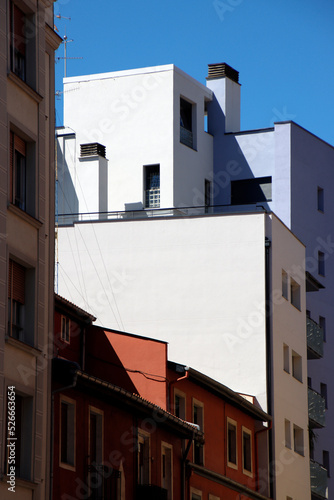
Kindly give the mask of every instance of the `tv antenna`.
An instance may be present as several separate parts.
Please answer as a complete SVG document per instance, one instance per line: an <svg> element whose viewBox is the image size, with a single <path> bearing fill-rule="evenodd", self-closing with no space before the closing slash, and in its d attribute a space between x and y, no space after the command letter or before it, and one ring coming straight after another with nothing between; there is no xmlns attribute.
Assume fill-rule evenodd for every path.
<svg viewBox="0 0 334 500"><path fill-rule="evenodd" d="M72 39L68 39L67 35L66 34L66 25L65 28L65 33L63 38L64 50L64 57L56 57L56 60L64 59L64 75L65 79L67 75L67 59L84 59L81 57L67 57L67 43L75 41ZM61 19L71 20L71 18L65 17L59 14L54 17Z"/></svg>

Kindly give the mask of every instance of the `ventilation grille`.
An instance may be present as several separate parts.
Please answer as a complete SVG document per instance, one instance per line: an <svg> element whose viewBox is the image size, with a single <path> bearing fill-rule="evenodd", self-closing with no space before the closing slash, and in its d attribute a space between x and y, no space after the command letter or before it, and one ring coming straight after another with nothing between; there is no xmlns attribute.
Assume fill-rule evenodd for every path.
<svg viewBox="0 0 334 500"><path fill-rule="evenodd" d="M214 79L218 78L227 77L233 81L237 83L239 82L239 72L235 70L230 66L225 63L219 63L217 64L209 64L208 67L208 75L207 79Z"/></svg>
<svg viewBox="0 0 334 500"><path fill-rule="evenodd" d="M98 155L105 158L106 156L106 147L98 143L89 143L87 144L81 144L80 147L80 155L81 157L94 156Z"/></svg>

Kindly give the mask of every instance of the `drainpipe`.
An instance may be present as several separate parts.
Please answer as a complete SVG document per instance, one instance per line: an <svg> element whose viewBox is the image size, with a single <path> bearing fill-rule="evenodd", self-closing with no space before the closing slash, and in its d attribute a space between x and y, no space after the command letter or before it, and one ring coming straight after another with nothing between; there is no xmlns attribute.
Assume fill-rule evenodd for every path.
<svg viewBox="0 0 334 500"><path fill-rule="evenodd" d="M270 298L270 252L271 242L266 236L265 241L265 285L266 307L266 355L267 389L267 402L269 415L272 415L272 356L271 333L271 314L272 312ZM273 498L275 478L273 455L273 432L272 425L269 429L269 468L270 490L270 497Z"/></svg>
<svg viewBox="0 0 334 500"><path fill-rule="evenodd" d="M185 450L182 455L181 464L181 500L185 500L186 498L186 463L188 454L191 446L194 440L194 433L191 438L189 440Z"/></svg>

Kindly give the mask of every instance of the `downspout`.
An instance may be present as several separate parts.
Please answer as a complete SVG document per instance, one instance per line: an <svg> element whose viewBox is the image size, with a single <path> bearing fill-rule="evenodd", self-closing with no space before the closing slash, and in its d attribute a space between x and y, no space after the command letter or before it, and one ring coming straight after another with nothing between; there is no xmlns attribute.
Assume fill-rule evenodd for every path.
<svg viewBox="0 0 334 500"><path fill-rule="evenodd" d="M77 372L75 372L72 384L56 389L51 392L51 427L50 431L51 437L51 443L50 472L50 494L49 496L50 500L52 500L53 494L53 459L54 437L54 394L58 393L59 392L67 390L75 387L77 383Z"/></svg>
<svg viewBox="0 0 334 500"><path fill-rule="evenodd" d="M182 455L181 470L181 500L186 500L186 462L189 451L192 444L194 440L194 434L193 432L192 438L190 438L187 445L185 450Z"/></svg>
<svg viewBox="0 0 334 500"><path fill-rule="evenodd" d="M259 467L258 460L258 438L257 440L258 434L259 434L263 432L270 431L272 427L272 421L270 421L268 427L264 427L264 428L259 430L254 433L255 437L255 485L256 491L259 491L259 476L258 465Z"/></svg>
<svg viewBox="0 0 334 500"><path fill-rule="evenodd" d="M267 389L267 403L269 416L272 415L272 355L271 332L271 314L272 312L270 298L270 252L271 242L266 236L265 241L265 287L266 309L266 355ZM272 425L269 429L269 473L270 497L273 498L275 478L275 474L273 456L273 432Z"/></svg>

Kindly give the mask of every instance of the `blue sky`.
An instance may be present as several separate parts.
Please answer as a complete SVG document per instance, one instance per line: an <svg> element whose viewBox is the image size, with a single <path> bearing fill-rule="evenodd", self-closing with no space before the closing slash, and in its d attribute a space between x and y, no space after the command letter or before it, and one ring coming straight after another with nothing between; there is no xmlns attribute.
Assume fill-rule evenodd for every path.
<svg viewBox="0 0 334 500"><path fill-rule="evenodd" d="M55 18L55 24L61 37L65 34L74 41L67 44L67 56L83 58L67 60L67 76L73 76L168 64L174 64L204 84L208 63L226 62L238 71L241 85L241 130L270 127L274 121L293 120L334 146L334 0L171 0L164 2L149 0L117 0L58 0L55 4L55 13L72 20ZM64 63L61 58L56 64L56 90L62 91L62 79L64 75ZM57 126L62 124L62 98L56 98ZM64 57L63 44L57 52L58 57Z"/></svg>

